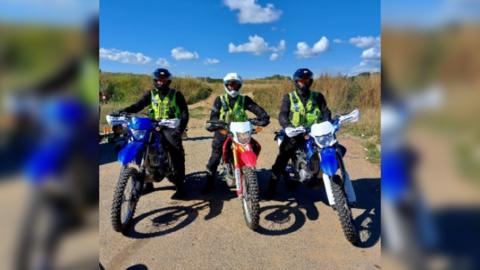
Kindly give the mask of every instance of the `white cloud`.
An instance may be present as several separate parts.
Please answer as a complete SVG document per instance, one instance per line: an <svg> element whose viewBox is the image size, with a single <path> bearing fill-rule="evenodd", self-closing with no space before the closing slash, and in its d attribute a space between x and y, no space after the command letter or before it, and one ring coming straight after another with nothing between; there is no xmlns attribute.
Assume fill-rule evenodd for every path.
<svg viewBox="0 0 480 270"><path fill-rule="evenodd" d="M360 73L367 72L380 72L380 61L378 60L362 60L359 64L353 67L350 72L349 75L356 75Z"/></svg>
<svg viewBox="0 0 480 270"><path fill-rule="evenodd" d="M204 64L208 65L213 64L218 64L220 61L218 59L214 58L206 58L204 62Z"/></svg>
<svg viewBox="0 0 480 270"><path fill-rule="evenodd" d="M229 53L240 53L242 52L251 53L255 55L260 55L266 52L272 52L270 59L271 61L278 59L282 53L286 50L286 44L285 40L280 40L277 46L270 46L261 36L255 35L253 36L249 36L249 42L242 44L237 45L230 43L228 47L229 49Z"/></svg>
<svg viewBox="0 0 480 270"><path fill-rule="evenodd" d="M378 44L373 45L373 47L363 50L361 56L362 59L360 63L356 66L352 68L351 74L355 75L359 73L366 72L379 72L380 70L381 54L381 46L379 42Z"/></svg>
<svg viewBox="0 0 480 270"><path fill-rule="evenodd" d="M379 48L375 47L372 47L363 51L361 56L363 59L378 60L380 59L381 55Z"/></svg>
<svg viewBox="0 0 480 270"><path fill-rule="evenodd" d="M380 70L381 48L381 40L380 36L376 37L370 36L358 36L350 39L349 42L359 48L363 49L360 56L362 60L358 65L352 68L353 73L368 72L374 72Z"/></svg>
<svg viewBox="0 0 480 270"><path fill-rule="evenodd" d="M270 47L270 49L273 53L270 56L270 60L273 61L277 60L283 53L284 52L286 48L286 44L285 40L280 40L280 41L277 46L278 47Z"/></svg>
<svg viewBox="0 0 480 270"><path fill-rule="evenodd" d="M344 42L340 39L334 39L333 42L337 44L343 43Z"/></svg>
<svg viewBox="0 0 480 270"><path fill-rule="evenodd" d="M358 37L354 37L350 38L349 43L350 43L360 48L365 49L373 46L380 43L380 37L366 36L356 36Z"/></svg>
<svg viewBox="0 0 480 270"><path fill-rule="evenodd" d="M274 50L272 51L278 51L276 52L283 51L286 49L286 44L285 40L280 40L280 41L277 47L272 49Z"/></svg>
<svg viewBox="0 0 480 270"><path fill-rule="evenodd" d="M350 43L358 47L363 49L362 53L360 56L362 60L359 64L352 68L351 74L354 75L364 72L380 72L381 48L380 37L364 37L358 36L358 37L350 39Z"/></svg>
<svg viewBox="0 0 480 270"><path fill-rule="evenodd" d="M275 21L279 19L282 13L282 11L275 8L274 5L269 3L264 7L256 3L256 0L224 0L224 4L230 8L230 10L239 10L239 13L237 14L239 23L244 24L249 23L253 24L268 23Z"/></svg>
<svg viewBox="0 0 480 270"><path fill-rule="evenodd" d="M229 43L229 53L233 53L248 52L252 53L256 55L259 55L268 50L268 43L261 37L257 35L253 35L255 36L249 36L249 42L243 44L235 45L233 43Z"/></svg>
<svg viewBox="0 0 480 270"><path fill-rule="evenodd" d="M323 36L313 45L312 49L306 42L298 42L297 45L297 49L295 52L296 55L301 58L309 58L320 54L324 52L328 49L329 45L329 40L324 36Z"/></svg>
<svg viewBox="0 0 480 270"><path fill-rule="evenodd" d="M277 53L272 53L270 57L270 60L273 61L277 60L279 56L279 54Z"/></svg>
<svg viewBox="0 0 480 270"><path fill-rule="evenodd" d="M176 60L187 60L198 59L199 57L199 56L197 52L191 52L187 50L182 47L177 47L173 49L172 48L171 53L172 57Z"/></svg>
<svg viewBox="0 0 480 270"><path fill-rule="evenodd" d="M169 67L170 65L168 61L164 58L160 58L156 61L156 65L162 67Z"/></svg>
<svg viewBox="0 0 480 270"><path fill-rule="evenodd" d="M132 52L119 50L114 48L113 49L109 49L101 48L100 51L100 58L127 64L138 64L142 65L150 63L153 59L141 53L137 52L138 53Z"/></svg>

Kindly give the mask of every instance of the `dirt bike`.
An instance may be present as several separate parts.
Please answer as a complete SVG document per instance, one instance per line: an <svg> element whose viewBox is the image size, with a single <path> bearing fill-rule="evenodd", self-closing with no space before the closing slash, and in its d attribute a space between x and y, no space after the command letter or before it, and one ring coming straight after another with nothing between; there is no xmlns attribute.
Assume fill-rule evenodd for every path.
<svg viewBox="0 0 480 270"><path fill-rule="evenodd" d="M20 233L15 252L14 269L50 269L58 260L59 243L67 236L66 232L82 228L82 222L86 222L88 214L98 203L98 190L97 163L90 158L96 155L97 144L95 140L87 138L78 130L84 130L88 128L89 113L85 105L73 97L66 96L54 97L41 97L30 95L9 96L9 113L16 116L20 115L31 120L29 128L34 128L36 140L29 143L31 147L24 160L22 165L29 192L27 198L27 207L23 215Z"/></svg>
<svg viewBox="0 0 480 270"><path fill-rule="evenodd" d="M154 182L160 182L165 178L172 177L173 173L173 168L170 157L164 147L164 139L160 131L165 128L176 128L179 124L179 119L169 119L156 121L146 117L140 117L127 114L120 115L107 115L107 121L109 125L116 126L121 126L127 129L128 137L127 141L118 154L118 159L122 166L120 174L114 194L112 203L111 214L111 220L114 231L125 233L132 220L145 183Z"/></svg>
<svg viewBox="0 0 480 270"><path fill-rule="evenodd" d="M337 117L331 121L326 121L314 124L309 129L302 126L296 127L288 127L284 130L277 132L275 137L279 146L285 137L305 136L305 144L299 149L297 149L294 157L289 163L286 169L286 173L292 180L301 182L307 184L317 176L322 177L329 205L337 212L345 235L348 241L355 245L359 240L358 232L355 226L351 211L351 207L356 201L356 196L343 160L343 156L347 150L338 145L338 141L336 137L336 133L342 125L348 122L354 122L358 121L359 115L359 111L355 110L348 114Z"/></svg>
<svg viewBox="0 0 480 270"><path fill-rule="evenodd" d="M426 260L424 255L433 250L439 245L438 230L433 218L431 211L423 194L417 183L416 174L418 158L418 153L409 143L405 135L413 118L424 111L436 109L443 104L443 89L435 87L397 100L382 101L381 116L381 131L382 151L381 156L382 164L381 168L382 182L381 188L382 196L382 249L400 257L409 258L405 261L413 268L422 269Z"/></svg>
<svg viewBox="0 0 480 270"><path fill-rule="evenodd" d="M261 130L260 126L254 129L253 125L257 124L256 119L243 122L231 122L230 125L221 121L207 121L207 130L212 131L218 130L222 135L228 135L223 145L222 158L222 163L225 173L225 180L229 183L234 181L237 195L241 199L244 217L247 225L251 230L257 230L259 223L259 191L256 168L257 159L261 149L260 144L255 140L251 136Z"/></svg>

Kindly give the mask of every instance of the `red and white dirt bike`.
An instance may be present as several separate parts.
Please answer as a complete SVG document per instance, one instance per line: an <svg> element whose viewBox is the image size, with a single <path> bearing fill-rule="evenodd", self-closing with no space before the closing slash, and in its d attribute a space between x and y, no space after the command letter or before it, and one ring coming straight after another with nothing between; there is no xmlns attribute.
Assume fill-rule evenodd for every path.
<svg viewBox="0 0 480 270"><path fill-rule="evenodd" d="M229 186L235 185L237 195L241 200L243 208L244 217L247 225L250 229L254 230L258 228L259 220L259 191L256 168L257 159L261 149L260 144L252 138L252 134L259 132L261 127L252 128L257 120L253 119L245 122L232 122L228 125L227 123L220 121L207 121L207 130L212 131L217 130L222 134L228 136L223 145L222 162L225 172L225 179Z"/></svg>

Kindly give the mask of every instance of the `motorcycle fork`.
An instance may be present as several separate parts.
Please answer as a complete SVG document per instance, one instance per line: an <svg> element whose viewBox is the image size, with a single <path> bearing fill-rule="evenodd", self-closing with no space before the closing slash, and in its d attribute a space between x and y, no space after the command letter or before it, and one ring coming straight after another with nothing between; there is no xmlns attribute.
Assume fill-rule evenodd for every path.
<svg viewBox="0 0 480 270"><path fill-rule="evenodd" d="M238 155L239 147L242 147L237 145L236 145L234 141L232 144L232 148L234 163L233 165L236 188L237 196L241 198L243 197L243 175L241 169L239 165Z"/></svg>
<svg viewBox="0 0 480 270"><path fill-rule="evenodd" d="M356 195L354 189L347 171L342 157L340 153L337 150L337 157L342 176L344 193L345 192L346 193L348 202L351 203L355 203L356 201Z"/></svg>
<svg viewBox="0 0 480 270"><path fill-rule="evenodd" d="M143 182L146 180L147 176L147 168L150 166L149 161L149 155L148 157L154 134L153 136L154 131L150 132L145 151L143 154L143 158L139 167L139 172L141 172L144 176L142 182ZM151 174L148 174L148 177L151 182Z"/></svg>

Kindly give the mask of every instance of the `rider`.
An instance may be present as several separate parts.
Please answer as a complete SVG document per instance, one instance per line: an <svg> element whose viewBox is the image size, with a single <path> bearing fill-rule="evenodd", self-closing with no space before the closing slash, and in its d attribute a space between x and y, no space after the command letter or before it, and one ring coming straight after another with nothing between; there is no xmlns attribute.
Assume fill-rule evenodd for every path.
<svg viewBox="0 0 480 270"><path fill-rule="evenodd" d="M184 96L178 91L169 87L172 80L172 75L166 68L157 68L152 75L154 89L148 91L134 104L118 111L115 113L137 113L149 105L153 111L151 117L156 120L178 118L181 120L177 128L171 129L161 129L166 142L166 148L171 157L174 171L174 175L170 180L176 185L176 193L171 197L174 199L183 197L185 194L184 188L185 172L185 162L184 149L182 143L182 135L188 124L189 118L188 108ZM147 183L144 190L145 194L153 189L153 183Z"/></svg>
<svg viewBox="0 0 480 270"><path fill-rule="evenodd" d="M289 93L284 95L281 105L279 116L279 122L283 129L290 127L297 127L302 126L308 129L313 124L331 119L331 113L327 106L324 96L321 93L310 90L313 80L313 74L308 68L298 68L293 75L295 90ZM267 197L273 197L276 191L278 180L283 175L285 182L289 188L293 187L292 182L285 173L285 169L289 159L294 157L296 149L304 143L304 133L291 138L286 135L280 146L279 153L272 168L272 175L268 185Z"/></svg>
<svg viewBox="0 0 480 270"><path fill-rule="evenodd" d="M236 73L229 73L223 78L225 94L217 97L214 102L210 116L210 121L214 121L218 120L226 122L227 124L233 121L247 121L248 119L246 112L247 110L255 114L257 118L254 120L254 124L260 126L265 126L269 124L270 118L264 109L257 104L248 96L240 95L240 90L242 86L242 77ZM207 180L202 192L205 194L211 192L214 188L214 177L221 159L222 153L222 147L227 135L222 135L219 131L215 131L212 144L212 151L211 156L206 166L207 170Z"/></svg>

